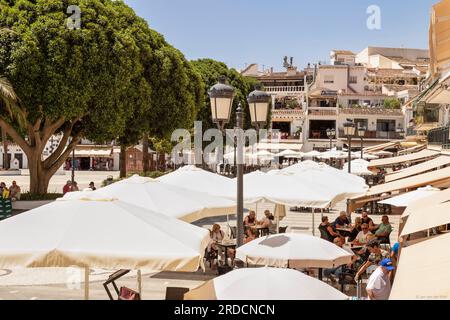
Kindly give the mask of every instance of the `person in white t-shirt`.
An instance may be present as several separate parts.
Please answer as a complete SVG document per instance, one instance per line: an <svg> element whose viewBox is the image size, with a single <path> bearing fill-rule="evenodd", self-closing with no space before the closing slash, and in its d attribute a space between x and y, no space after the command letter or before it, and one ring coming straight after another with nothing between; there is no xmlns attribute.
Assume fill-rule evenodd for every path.
<svg viewBox="0 0 450 320"><path fill-rule="evenodd" d="M391 272L395 269L391 260L389 259L384 259L380 264L380 265L376 270L370 277L366 288L368 295L369 300L388 300L390 295L391 289L391 285L390 276Z"/></svg>
<svg viewBox="0 0 450 320"><path fill-rule="evenodd" d="M362 224L361 229L354 241L353 240L352 244L357 245L363 245L367 244L373 235L370 231L369 229L369 225L367 224Z"/></svg>

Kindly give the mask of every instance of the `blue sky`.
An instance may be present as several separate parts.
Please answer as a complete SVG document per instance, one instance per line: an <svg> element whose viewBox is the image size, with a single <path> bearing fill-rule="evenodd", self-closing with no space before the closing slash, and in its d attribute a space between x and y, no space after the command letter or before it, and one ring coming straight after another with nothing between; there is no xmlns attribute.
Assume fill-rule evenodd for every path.
<svg viewBox="0 0 450 320"><path fill-rule="evenodd" d="M293 56L296 65L303 68L308 62L327 61L331 49L348 49L357 52L370 45L415 48L428 48L428 27L431 7L438 0L256 0L124 0L142 17L146 19L151 27L164 35L167 41L184 53L189 60L207 57L227 63L230 67L243 68L246 63L256 63L277 69L281 69L284 56ZM381 10L381 30L371 30L367 29L367 8L372 5L377 5Z"/></svg>

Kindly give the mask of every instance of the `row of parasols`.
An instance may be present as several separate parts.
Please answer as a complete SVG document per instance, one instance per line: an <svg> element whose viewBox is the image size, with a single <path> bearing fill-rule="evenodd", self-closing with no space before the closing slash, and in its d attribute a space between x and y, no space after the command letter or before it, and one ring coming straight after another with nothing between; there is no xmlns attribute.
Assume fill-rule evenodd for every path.
<svg viewBox="0 0 450 320"><path fill-rule="evenodd" d="M184 167L157 180L134 176L95 191L73 192L54 202L0 222L0 268L67 267L118 269L192 272L203 266L203 255L209 241L209 231L188 223L202 218L235 213L235 181L194 167ZM345 196L350 186L350 193L363 193L366 187L359 177L344 174L335 178L343 190L336 188L337 183L327 181L329 188L316 184L323 180L312 175L308 181L308 174L314 171L323 177L334 176L332 169L312 162L300 164L285 171L268 174L257 172L246 176L246 203L269 201L279 204L307 205L311 207L325 207ZM267 252L279 250L283 247L289 249L283 255L267 256L248 254L242 260L255 259L254 264L281 266L288 261L317 261L315 254L321 253L326 265L315 263L314 267L335 266L337 259L327 251L338 247L311 236L299 240L302 245L289 236L280 246L267 250L268 244L262 244ZM302 252L303 256L289 255L295 243L297 248L316 249L310 252ZM324 251L308 242L331 247ZM292 190L286 195L280 190Z"/></svg>

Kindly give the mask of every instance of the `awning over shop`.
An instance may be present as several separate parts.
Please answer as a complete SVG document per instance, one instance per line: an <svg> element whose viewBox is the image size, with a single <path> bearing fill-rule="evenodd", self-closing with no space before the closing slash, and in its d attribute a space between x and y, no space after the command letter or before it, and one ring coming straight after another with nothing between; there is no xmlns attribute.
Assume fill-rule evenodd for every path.
<svg viewBox="0 0 450 320"><path fill-rule="evenodd" d="M402 216L402 218L405 218L409 216L412 211L421 209L422 208L428 208L434 205L439 204L450 201L450 189L446 189L436 194L430 196L426 198L416 201L408 206Z"/></svg>
<svg viewBox="0 0 450 320"><path fill-rule="evenodd" d="M388 149L393 148L397 146L398 146L398 142L392 142L390 143L378 144L378 145L370 147L365 148L364 151L365 152L370 153L378 151L382 151Z"/></svg>
<svg viewBox="0 0 450 320"><path fill-rule="evenodd" d="M433 158L439 156L440 154L439 152L430 150L423 150L423 151L416 153L406 155L402 156L384 159L379 159L371 161L368 168L381 167L388 167L393 166L399 164L415 162L419 162L419 161L428 159L429 158Z"/></svg>
<svg viewBox="0 0 450 320"><path fill-rule="evenodd" d="M449 224L450 222L450 202L446 202L438 204L429 207L417 209L412 210L407 221L406 222L401 234L402 237L419 232Z"/></svg>
<svg viewBox="0 0 450 320"><path fill-rule="evenodd" d="M370 189L369 192L362 196L351 198L349 201L348 211L353 211L367 203L374 200L379 200L388 197L381 197L382 194L405 190L412 190L429 185L438 188L446 188L450 187L450 167L447 168L403 179L375 186Z"/></svg>
<svg viewBox="0 0 450 320"><path fill-rule="evenodd" d="M78 158L111 158L112 154L111 149L77 149L79 150L75 150L75 157ZM69 155L72 156L72 155L73 154Z"/></svg>
<svg viewBox="0 0 450 320"><path fill-rule="evenodd" d="M450 275L448 271L450 267L450 259L446 258L448 250L450 246L450 233L407 247L402 250L397 272L390 296L390 300L423 300L431 298L434 299L449 299L450 295L449 291Z"/></svg>
<svg viewBox="0 0 450 320"><path fill-rule="evenodd" d="M419 125L414 129L417 131L429 131L440 127L441 126L440 123L426 123Z"/></svg>
<svg viewBox="0 0 450 320"><path fill-rule="evenodd" d="M441 156L435 159L413 166L409 167L401 171L388 175L386 175L385 180L386 182L390 182L420 174L433 170L446 166L450 165L450 156Z"/></svg>
<svg viewBox="0 0 450 320"><path fill-rule="evenodd" d="M450 68L449 62L450 60L450 1L442 1L433 6L430 22L430 37L429 35L431 61L430 62L430 71L432 75L447 72Z"/></svg>
<svg viewBox="0 0 450 320"><path fill-rule="evenodd" d="M370 189L367 196L371 196L380 194L390 192L407 189L414 189L422 186L439 184L446 181L450 184L450 167L447 168L407 178L375 186Z"/></svg>
<svg viewBox="0 0 450 320"><path fill-rule="evenodd" d="M407 149L399 151L398 154L400 155L404 155L419 152L427 148L427 146L425 145L417 145L412 147L411 147Z"/></svg>

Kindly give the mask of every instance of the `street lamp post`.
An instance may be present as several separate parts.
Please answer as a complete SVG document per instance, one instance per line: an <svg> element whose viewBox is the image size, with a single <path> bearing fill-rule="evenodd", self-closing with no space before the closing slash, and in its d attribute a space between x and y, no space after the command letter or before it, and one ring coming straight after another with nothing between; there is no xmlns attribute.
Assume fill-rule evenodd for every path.
<svg viewBox="0 0 450 320"><path fill-rule="evenodd" d="M344 124L344 135L347 136L348 140L348 171L351 175L351 162L352 158L351 153L351 148L352 138L355 134L355 130L356 130L354 122L348 121L345 123Z"/></svg>
<svg viewBox="0 0 450 320"><path fill-rule="evenodd" d="M361 159L365 158L364 157L364 140L363 140L365 136L366 132L366 128L363 126L359 126L358 129L358 136L360 137L361 141Z"/></svg>
<svg viewBox="0 0 450 320"><path fill-rule="evenodd" d="M333 148L333 139L335 138L336 134L336 130L334 129L327 129L327 135L330 140L330 152Z"/></svg>
<svg viewBox="0 0 450 320"><path fill-rule="evenodd" d="M72 185L74 184L75 180L75 149L73 149L72 154L72 168L71 177Z"/></svg>
<svg viewBox="0 0 450 320"><path fill-rule="evenodd" d="M244 218L243 214L244 208L244 179L243 175L244 163L244 140L242 135L243 123L243 109L240 102L236 111L236 125L237 133L236 154L237 160L235 164L237 168L237 247L242 246L244 237ZM211 102L211 109L213 122L217 124L218 128L223 131L230 118L233 101L235 94L235 89L227 84L225 78L221 77L218 83L209 90L209 94ZM252 123L258 128L266 123L267 119L269 103L271 98L266 92L256 90L249 94L248 99Z"/></svg>

